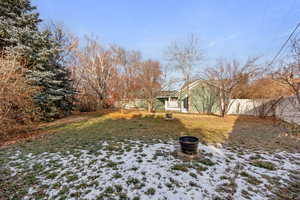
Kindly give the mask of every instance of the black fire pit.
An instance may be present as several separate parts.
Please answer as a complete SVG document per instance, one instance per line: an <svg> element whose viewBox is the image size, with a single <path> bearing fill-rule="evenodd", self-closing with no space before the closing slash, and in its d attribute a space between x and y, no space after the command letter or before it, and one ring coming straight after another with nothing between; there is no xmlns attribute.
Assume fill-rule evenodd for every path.
<svg viewBox="0 0 300 200"><path fill-rule="evenodd" d="M189 136L184 136L179 138L179 142L181 147L182 154L183 153L191 155L197 154L197 152L199 140L197 137Z"/></svg>

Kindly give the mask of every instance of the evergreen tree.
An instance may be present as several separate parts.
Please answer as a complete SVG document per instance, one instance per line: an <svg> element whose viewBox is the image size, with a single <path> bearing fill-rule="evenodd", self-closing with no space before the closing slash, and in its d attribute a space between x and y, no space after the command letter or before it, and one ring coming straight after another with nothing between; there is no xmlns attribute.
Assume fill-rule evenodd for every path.
<svg viewBox="0 0 300 200"><path fill-rule="evenodd" d="M62 65L63 63L58 59L59 55L63 50L60 43L56 39L50 31L47 30L41 33L42 38L39 43L40 47L38 54L31 62L35 62L34 67L30 72L28 76L34 83L43 89L34 97L37 103L44 112L44 116L47 120L67 115L72 111L75 91L72 87L72 80L68 77L70 77L70 72Z"/></svg>
<svg viewBox="0 0 300 200"><path fill-rule="evenodd" d="M27 78L32 81L33 84L41 87L41 89L34 97L35 103L41 108L45 120L51 120L69 114L73 107L73 103L74 91L71 83L69 71L65 67L59 58L63 50L61 42L54 35L50 30L39 31L38 26L40 21L38 13L35 12L36 7L32 6L29 0L0 0L0 50L7 49L17 51L24 57L26 65L29 70Z"/></svg>
<svg viewBox="0 0 300 200"><path fill-rule="evenodd" d="M40 21L38 13L34 12L36 8L31 5L30 1L26 0L1 0L0 3L0 51L7 47L16 46L20 46L30 44L32 40L38 31L38 24Z"/></svg>

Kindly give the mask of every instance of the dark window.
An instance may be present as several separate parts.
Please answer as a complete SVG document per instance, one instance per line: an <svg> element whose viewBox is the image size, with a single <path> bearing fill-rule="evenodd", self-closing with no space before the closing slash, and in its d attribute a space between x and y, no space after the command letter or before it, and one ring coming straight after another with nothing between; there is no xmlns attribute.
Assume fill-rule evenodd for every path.
<svg viewBox="0 0 300 200"><path fill-rule="evenodd" d="M183 107L188 110L188 97L187 97L183 99Z"/></svg>

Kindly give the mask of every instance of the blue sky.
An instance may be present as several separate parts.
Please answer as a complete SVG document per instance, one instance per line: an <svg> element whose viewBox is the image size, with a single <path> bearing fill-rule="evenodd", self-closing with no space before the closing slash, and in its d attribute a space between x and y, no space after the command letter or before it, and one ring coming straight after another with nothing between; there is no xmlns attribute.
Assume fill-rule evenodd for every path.
<svg viewBox="0 0 300 200"><path fill-rule="evenodd" d="M264 59L272 58L286 39L291 31L300 20L300 0L294 0L192 0L181 1L169 0L75 0L33 0L33 4L37 6L43 20L52 20L64 23L68 30L81 37L86 34L90 34L97 35L102 42L107 43L116 43L126 48L140 50L145 58L157 59L163 61L165 48L173 41L185 38L192 33L200 38L201 46L205 56L205 63L209 63L218 58L239 59L243 60L249 56L264 56Z"/></svg>

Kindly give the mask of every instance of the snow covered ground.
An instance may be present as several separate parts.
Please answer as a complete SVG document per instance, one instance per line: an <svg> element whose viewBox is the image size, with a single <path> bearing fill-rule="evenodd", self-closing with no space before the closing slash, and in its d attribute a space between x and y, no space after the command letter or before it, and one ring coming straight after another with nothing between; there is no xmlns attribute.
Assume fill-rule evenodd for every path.
<svg viewBox="0 0 300 200"><path fill-rule="evenodd" d="M146 144L140 141L130 141L114 142L102 142L92 150L74 149L65 152L53 153L46 152L36 155L23 153L19 151L12 157L5 167L10 169L11 176L34 171L38 180L38 184L31 185L23 199L35 199L38 193L43 193L47 199L141 199L205 199L235 199L239 200L248 199L271 199L280 193L280 188L298 187L290 185L296 182L300 183L300 153L277 152L273 153L254 152L236 148L218 148L201 144L198 146L202 158L192 161L184 161L178 158L175 153L178 147L174 140L167 143L158 142Z"/></svg>

